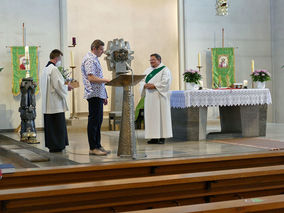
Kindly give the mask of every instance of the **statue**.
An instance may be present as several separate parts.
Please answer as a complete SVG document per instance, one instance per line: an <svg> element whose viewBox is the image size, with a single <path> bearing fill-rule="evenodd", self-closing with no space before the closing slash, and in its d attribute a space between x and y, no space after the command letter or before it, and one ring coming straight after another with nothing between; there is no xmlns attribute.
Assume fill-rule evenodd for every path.
<svg viewBox="0 0 284 213"><path fill-rule="evenodd" d="M26 59L25 63L26 77L22 79L20 87L21 93L21 100L19 109L21 120L21 129L20 131L21 141L34 144L35 143L39 143L36 138L35 117L36 119L36 106L35 91L37 86L32 77L30 77L29 47L27 45L25 48L25 59Z"/></svg>
<svg viewBox="0 0 284 213"><path fill-rule="evenodd" d="M20 133L22 142L33 143L39 143L36 139L36 130L35 126L36 110L35 90L37 85L36 84L31 77L27 78L23 78L20 86L21 92L21 99L20 106L19 110L21 119L21 129Z"/></svg>

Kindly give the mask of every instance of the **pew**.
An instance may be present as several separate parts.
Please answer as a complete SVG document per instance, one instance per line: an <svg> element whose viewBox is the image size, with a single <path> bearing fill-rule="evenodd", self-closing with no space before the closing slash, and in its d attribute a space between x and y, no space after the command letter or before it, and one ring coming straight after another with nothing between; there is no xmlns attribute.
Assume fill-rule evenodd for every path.
<svg viewBox="0 0 284 213"><path fill-rule="evenodd" d="M67 183L75 183L102 180L106 180L122 178L143 177L175 174L190 173L221 170L242 168L259 167L275 165L284 165L284 151L275 151L273 152L254 153L246 154L236 154L228 156L224 156L200 157L167 159L149 160L141 160L137 161L104 163L95 165L80 165L50 168L22 169L16 170L16 172L12 174L4 174L0 185L0 189L8 189L25 187L42 186Z"/></svg>
<svg viewBox="0 0 284 213"><path fill-rule="evenodd" d="M167 207L181 205L189 205L241 199L263 196L278 195L283 194L284 190L284 165L277 166L257 167L240 169L224 170L209 172L204 172L146 177L141 177L79 183L74 183L45 186L30 187L0 190L0 209L4 212L62 212L66 211L71 212L92 211L101 213L106 212L116 212Z"/></svg>
<svg viewBox="0 0 284 213"><path fill-rule="evenodd" d="M190 205L174 207L162 208L146 210L130 211L126 212L128 213L185 213L235 213L239 212L244 213L265 213L284 213L284 195L275 195L273 196L258 197L256 198L244 199L229 201L217 202L205 204Z"/></svg>

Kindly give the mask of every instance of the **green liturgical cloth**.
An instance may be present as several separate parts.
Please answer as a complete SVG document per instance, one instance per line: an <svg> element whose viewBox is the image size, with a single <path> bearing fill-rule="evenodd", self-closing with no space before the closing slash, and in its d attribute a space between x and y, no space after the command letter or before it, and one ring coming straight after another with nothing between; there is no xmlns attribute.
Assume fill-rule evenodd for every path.
<svg viewBox="0 0 284 213"><path fill-rule="evenodd" d="M212 88L223 87L228 87L235 83L235 71L234 52L234 48L213 48L211 49L212 61Z"/></svg>
<svg viewBox="0 0 284 213"><path fill-rule="evenodd" d="M147 83L157 74L166 67L164 66L161 67L156 69L155 69L149 73L146 77L145 82ZM142 97L139 102L137 106L136 105L135 114L135 120L137 120L137 117L138 119L140 109L144 109L144 97Z"/></svg>
<svg viewBox="0 0 284 213"><path fill-rule="evenodd" d="M26 68L27 62L25 54L25 47L23 46L13 46L15 47L11 47L12 61L13 80L12 81L12 92L14 96L16 96L20 94L20 85L22 78L25 78L26 74ZM29 59L30 59L28 63L30 64L30 77L32 77L35 83L38 84L38 62L37 47L35 46L30 46L29 49ZM39 88L37 85L35 94L38 94L39 90Z"/></svg>

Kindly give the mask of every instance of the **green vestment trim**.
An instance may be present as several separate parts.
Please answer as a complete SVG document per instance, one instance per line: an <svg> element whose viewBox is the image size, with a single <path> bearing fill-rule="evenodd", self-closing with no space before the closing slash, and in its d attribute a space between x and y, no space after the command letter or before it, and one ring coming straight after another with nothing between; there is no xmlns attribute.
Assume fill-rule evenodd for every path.
<svg viewBox="0 0 284 213"><path fill-rule="evenodd" d="M149 73L146 77L145 82L147 83L157 74L166 67L164 66L161 67L156 69L155 69ZM135 112L135 120L137 120L137 117L138 119L140 109L144 109L144 97L142 97L136 107Z"/></svg>
<svg viewBox="0 0 284 213"><path fill-rule="evenodd" d="M161 67L156 69L155 68L152 72L151 70L151 74L150 72L146 77L145 83L146 82L147 83L157 74L163 69L166 67L164 66Z"/></svg>

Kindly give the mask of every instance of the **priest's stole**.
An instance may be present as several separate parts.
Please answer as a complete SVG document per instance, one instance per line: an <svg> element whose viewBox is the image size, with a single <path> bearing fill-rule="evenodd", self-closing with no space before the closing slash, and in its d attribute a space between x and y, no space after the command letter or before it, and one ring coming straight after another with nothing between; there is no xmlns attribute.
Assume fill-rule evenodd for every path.
<svg viewBox="0 0 284 213"><path fill-rule="evenodd" d="M15 47L11 47L11 51L12 59L11 58L12 64L13 79L12 82L12 92L14 96L16 96L20 94L20 84L22 80L22 78L25 78L26 74L26 70L27 62L25 54L25 47L23 46L13 46ZM38 58L37 47L35 46L30 46L29 49L29 61L30 73L30 77L32 77L35 83L38 85ZM39 86L37 86L36 89L35 94L38 94L39 90Z"/></svg>
<svg viewBox="0 0 284 213"><path fill-rule="evenodd" d="M212 88L223 87L228 87L235 83L235 65L234 52L234 48L213 48L211 49L212 63Z"/></svg>

